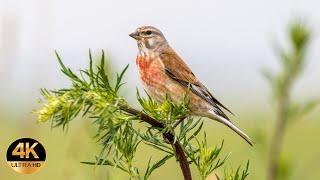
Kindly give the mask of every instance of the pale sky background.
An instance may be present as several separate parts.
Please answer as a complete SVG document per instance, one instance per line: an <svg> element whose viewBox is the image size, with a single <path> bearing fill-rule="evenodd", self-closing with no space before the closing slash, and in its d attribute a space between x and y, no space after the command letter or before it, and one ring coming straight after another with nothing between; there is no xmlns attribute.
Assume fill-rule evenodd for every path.
<svg viewBox="0 0 320 180"><path fill-rule="evenodd" d="M126 77L127 87L132 89L126 94L132 98L135 94L135 86L141 87L138 77L138 73L134 63L137 50L136 43L128 35L139 25L154 25L163 31L169 42L193 69L195 73L219 99L237 112L244 108L253 107L266 108L270 102L266 99L271 96L268 84L260 75L260 70L264 67L277 68L277 61L271 44L276 40L285 45L285 33L289 23L297 17L303 17L312 28L314 36L308 56L307 69L297 87L295 95L300 99L311 98L320 95L319 79L320 75L320 10L320 0L226 0L222 1L212 0L184 1L163 0L159 1L143 0L119 0L115 1L81 0L0 0L0 94L2 110L8 108L24 109L28 111L34 107L39 96L39 87L57 88L66 87L68 80L58 71L58 64L53 53L55 48L59 51L66 64L75 70L87 67L88 61L88 48L92 48L97 53L101 48L106 50L117 70L121 69L127 64L131 65Z"/></svg>

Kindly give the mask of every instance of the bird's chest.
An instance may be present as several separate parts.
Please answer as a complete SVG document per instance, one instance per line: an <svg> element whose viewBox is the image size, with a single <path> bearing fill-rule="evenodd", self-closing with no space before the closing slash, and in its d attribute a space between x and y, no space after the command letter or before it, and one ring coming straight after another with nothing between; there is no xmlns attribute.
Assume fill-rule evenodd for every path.
<svg viewBox="0 0 320 180"><path fill-rule="evenodd" d="M151 58L140 56L138 56L136 60L136 62L140 75L141 80L142 80L145 85L153 85L161 83L164 79L165 78L163 65L159 59L157 58Z"/></svg>

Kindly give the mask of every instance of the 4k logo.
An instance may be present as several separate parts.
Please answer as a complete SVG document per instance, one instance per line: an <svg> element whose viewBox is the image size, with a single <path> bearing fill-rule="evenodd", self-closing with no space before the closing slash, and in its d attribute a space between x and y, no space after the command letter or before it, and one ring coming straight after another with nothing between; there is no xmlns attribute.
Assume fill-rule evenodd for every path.
<svg viewBox="0 0 320 180"><path fill-rule="evenodd" d="M7 162L9 166L17 172L25 174L29 174L33 173L37 171L44 166L45 158L46 160L46 155L44 147L37 141L33 139L29 138L23 138L15 141L10 145L7 151Z"/></svg>
<svg viewBox="0 0 320 180"><path fill-rule="evenodd" d="M34 143L31 147L30 149L29 144L29 142L27 142L26 144L25 142L26 148L24 152L24 143L19 143L16 147L12 152L12 156L20 156L20 158L24 158L24 157L28 159L29 157L29 155L31 152L34 157L34 158L38 159L39 158L35 151L34 150L35 146L39 143Z"/></svg>

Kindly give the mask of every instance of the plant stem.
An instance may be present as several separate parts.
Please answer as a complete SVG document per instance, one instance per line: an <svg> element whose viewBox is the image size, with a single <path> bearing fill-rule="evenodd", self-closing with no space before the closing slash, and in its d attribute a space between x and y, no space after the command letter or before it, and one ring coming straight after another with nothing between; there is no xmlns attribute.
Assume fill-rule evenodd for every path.
<svg viewBox="0 0 320 180"><path fill-rule="evenodd" d="M179 162L181 170L183 174L184 178L184 180L192 180L191 172L187 158L183 149L179 141L175 141L174 139L174 135L170 132L165 132L167 133L163 133L163 135L168 141L171 145L174 150L176 156ZM155 127L162 129L166 128L164 124L153 118L142 112L132 108L128 107L121 107L121 111L122 110L130 114L137 116L139 116L141 120Z"/></svg>
<svg viewBox="0 0 320 180"><path fill-rule="evenodd" d="M176 122L175 123L173 126L173 130L174 129L185 120L186 117L182 117L184 118L181 118Z"/></svg>
<svg viewBox="0 0 320 180"><path fill-rule="evenodd" d="M271 143L269 158L270 158L269 161L267 173L267 180L276 180L279 176L278 177L279 173L280 160L279 160L281 152L283 141L285 134L287 126L288 117L289 101L289 90L291 87L291 78L286 78L286 83L281 93L281 96L278 103L278 110L275 131L272 138Z"/></svg>
<svg viewBox="0 0 320 180"><path fill-rule="evenodd" d="M271 141L271 145L269 157L270 158L269 163L267 177L268 180L276 180L278 176L279 164L279 159L282 147L283 139L285 134L286 124L286 120L284 108L284 105L282 105L279 110L278 114L278 118L276 124L276 128Z"/></svg>

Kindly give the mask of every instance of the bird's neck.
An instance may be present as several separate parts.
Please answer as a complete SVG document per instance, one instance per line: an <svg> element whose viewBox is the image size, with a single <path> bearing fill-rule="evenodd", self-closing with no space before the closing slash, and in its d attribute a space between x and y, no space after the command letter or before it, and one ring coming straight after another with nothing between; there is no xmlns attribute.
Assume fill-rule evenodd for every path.
<svg viewBox="0 0 320 180"><path fill-rule="evenodd" d="M138 50L139 48L138 55L140 57L148 57L150 58L155 56L155 51L152 49L148 48L141 43L142 44L138 43Z"/></svg>
<svg viewBox="0 0 320 180"><path fill-rule="evenodd" d="M148 57L150 59L154 59L161 54L163 50L168 49L169 45L167 44L162 44L155 47L151 48L145 45L144 43L139 43L138 41L138 50L139 48L138 55L140 57Z"/></svg>

